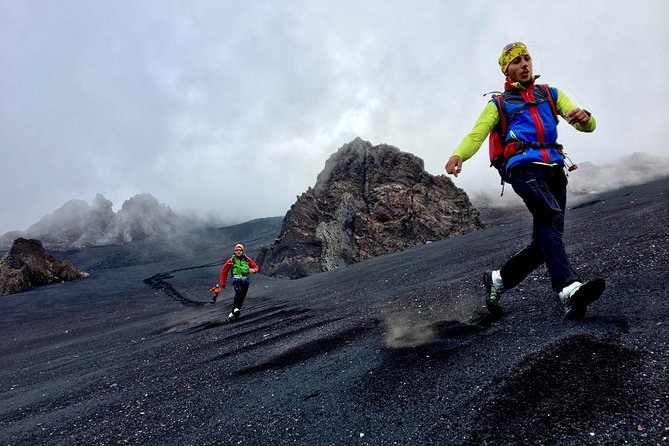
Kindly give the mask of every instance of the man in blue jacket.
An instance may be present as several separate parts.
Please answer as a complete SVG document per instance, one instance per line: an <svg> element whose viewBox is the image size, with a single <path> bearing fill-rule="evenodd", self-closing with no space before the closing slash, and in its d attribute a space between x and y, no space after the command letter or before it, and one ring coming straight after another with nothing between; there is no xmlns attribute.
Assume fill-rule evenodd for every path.
<svg viewBox="0 0 669 446"><path fill-rule="evenodd" d="M559 89L536 85L532 67L532 59L526 46L520 42L514 42L504 48L498 62L506 77L505 88L500 101L493 99L487 104L471 131L462 141L445 166L447 173L457 177L462 170L463 163L477 152L486 137L503 123L500 159L492 159L503 178L523 200L533 217L533 230L531 243L508 260L500 269L485 273L483 279L486 295L486 303L492 314L500 314L499 300L502 293L516 286L534 270L545 262L551 281L552 287L558 294L565 307L565 314L568 319L579 319L585 315L587 306L600 297L606 287L602 278L584 282L573 268L567 256L563 240L567 177L564 171L565 162L562 148L557 142L557 115L561 116L579 131L592 132L596 126L595 118L587 111L578 107Z"/></svg>

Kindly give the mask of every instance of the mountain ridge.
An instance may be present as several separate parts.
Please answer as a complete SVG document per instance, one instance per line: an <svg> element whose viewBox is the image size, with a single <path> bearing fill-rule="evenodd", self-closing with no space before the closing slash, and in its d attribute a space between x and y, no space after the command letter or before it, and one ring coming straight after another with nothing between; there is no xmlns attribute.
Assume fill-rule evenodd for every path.
<svg viewBox="0 0 669 446"><path fill-rule="evenodd" d="M119 211L115 213L112 209L113 203L98 192L90 205L85 201L76 199L70 200L32 225L25 231L11 231L0 237L0 248L8 248L17 237L39 239L48 249L68 249L124 243L145 238L152 235L171 233L181 226L181 219L167 206L158 202L156 198L147 193L138 194L125 201Z"/></svg>

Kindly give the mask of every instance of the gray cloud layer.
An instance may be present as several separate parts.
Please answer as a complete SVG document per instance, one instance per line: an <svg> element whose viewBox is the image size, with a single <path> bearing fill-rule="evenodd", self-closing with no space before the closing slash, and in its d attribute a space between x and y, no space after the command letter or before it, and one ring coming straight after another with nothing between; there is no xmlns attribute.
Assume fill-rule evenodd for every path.
<svg viewBox="0 0 669 446"><path fill-rule="evenodd" d="M27 227L72 198L91 201L98 191L113 201L117 210L125 199L147 191L176 210L233 221L285 213L300 192L313 185L329 154L358 135L374 144L389 143L423 158L430 173L440 174L447 157L470 128L486 102L481 93L501 88L503 78L496 63L501 47L510 41L525 40L534 56L535 70L547 82L562 88L575 102L592 111L598 119L598 131L584 136L562 124L560 137L574 160L605 164L636 151L662 154L669 110L663 91L669 72L669 3L662 1L542 1L524 4L521 12L497 2L413 1L160 1L1 1L0 6L0 140L2 173L0 181L0 232ZM496 173L489 169L485 148L466 164L456 183L470 193L497 188Z"/></svg>

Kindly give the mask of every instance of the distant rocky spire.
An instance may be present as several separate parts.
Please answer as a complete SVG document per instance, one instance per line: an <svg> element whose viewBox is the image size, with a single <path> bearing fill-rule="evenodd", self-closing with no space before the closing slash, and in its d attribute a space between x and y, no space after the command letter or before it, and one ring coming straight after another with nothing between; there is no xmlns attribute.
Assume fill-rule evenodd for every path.
<svg viewBox="0 0 669 446"><path fill-rule="evenodd" d="M51 214L47 215L31 226L25 232L15 231L6 234L0 238L0 249L7 249L17 237L38 239L47 247L57 249L71 249L129 242L142 239L153 235L169 233L178 227L180 220L170 207L158 202L158 200L148 193L138 194L124 202L121 209L116 213L112 210L113 203L98 192L91 205L82 200L70 200Z"/></svg>

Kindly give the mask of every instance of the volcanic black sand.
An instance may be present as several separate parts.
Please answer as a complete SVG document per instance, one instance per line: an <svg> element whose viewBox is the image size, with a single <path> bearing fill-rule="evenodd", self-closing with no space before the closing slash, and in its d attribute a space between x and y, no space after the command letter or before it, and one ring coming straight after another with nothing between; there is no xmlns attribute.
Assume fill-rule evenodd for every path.
<svg viewBox="0 0 669 446"><path fill-rule="evenodd" d="M598 195L567 211L566 239L571 259L585 278L604 277L608 285L603 297L592 305L583 321L565 321L543 267L502 300L504 315L497 321L485 316L480 275L526 244L531 230L528 216L518 216L479 232L434 243L292 282L256 275L240 321L225 324L233 293L229 286L212 306L207 289L216 282L222 260L236 241L247 241L250 256L277 234L281 219L258 221L253 232L240 225L212 250L186 242L180 256L151 254L152 245L111 247L68 253L77 266L92 273L88 278L0 298L0 444L5 445L209 445L220 444L269 445L548 444L573 445L669 444L669 298L667 289L669 254L669 179Z"/></svg>

